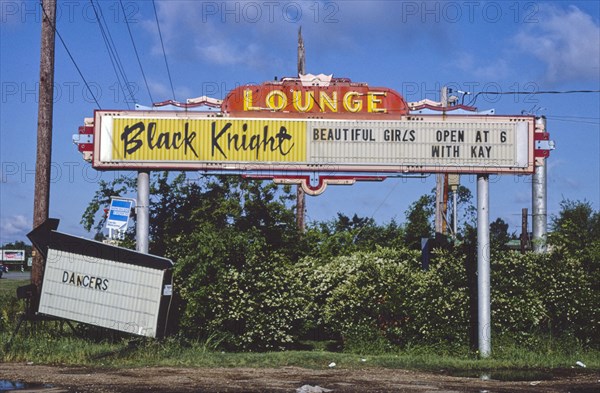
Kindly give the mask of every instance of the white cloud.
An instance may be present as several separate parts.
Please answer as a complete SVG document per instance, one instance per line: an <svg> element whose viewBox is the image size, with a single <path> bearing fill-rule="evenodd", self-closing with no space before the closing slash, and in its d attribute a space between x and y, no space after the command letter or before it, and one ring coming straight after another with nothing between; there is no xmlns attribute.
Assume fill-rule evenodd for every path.
<svg viewBox="0 0 600 393"><path fill-rule="evenodd" d="M484 58L474 58L476 57L469 53L462 53L453 60L452 64L460 70L479 80L493 80L495 81L506 77L509 71L509 66L506 60L502 59L485 60Z"/></svg>
<svg viewBox="0 0 600 393"><path fill-rule="evenodd" d="M12 215L14 216L4 217L0 218L0 238L2 241L2 243L9 242L22 239L26 233L31 230L31 222L22 215Z"/></svg>
<svg viewBox="0 0 600 393"><path fill-rule="evenodd" d="M164 83L156 81L150 80L148 83L151 92L155 101L160 102L167 101L173 99L173 93L169 84L169 82ZM186 99L194 96L194 94L188 87L174 86L175 94L176 101L185 102ZM149 102L145 102L142 104L150 104Z"/></svg>
<svg viewBox="0 0 600 393"><path fill-rule="evenodd" d="M167 55L179 60L188 60L195 63L199 61L220 66L234 66L241 65L253 67L260 67L279 61L269 46L281 36L276 33L276 26L281 23L279 19L269 16L268 10L261 6L262 3L252 3L252 10L245 7L250 3L238 2L192 2L179 1L175 2L157 2L161 30ZM158 37L156 23L148 19L145 23L146 30L157 36L151 53L157 56L162 56L162 49ZM257 6L262 11L259 18L255 11Z"/></svg>
<svg viewBox="0 0 600 393"><path fill-rule="evenodd" d="M310 44L308 49L319 55L327 54L334 48L341 48L350 52L358 52L365 43L380 44L385 41L389 49L395 46L410 46L425 40L441 50L447 50L452 41L448 32L450 24L435 19L422 21L417 17L407 17L402 2L374 1L351 1L345 2L313 1L246 2L234 1L206 2L166 1L157 3L161 29L167 54L178 59L184 59L195 63L202 62L219 66L241 66L258 69L278 69L295 57L295 45L298 28L302 26L304 38ZM148 18L143 24L154 41L152 53L157 56L162 56L162 49L158 37L156 24L153 18ZM365 41L363 37L370 37L371 41Z"/></svg>
<svg viewBox="0 0 600 393"><path fill-rule="evenodd" d="M592 17L573 5L563 9L553 5L540 5L539 23L526 24L516 36L515 41L519 49L525 53L530 53L546 65L545 78L549 82L600 81L600 25L592 19Z"/></svg>

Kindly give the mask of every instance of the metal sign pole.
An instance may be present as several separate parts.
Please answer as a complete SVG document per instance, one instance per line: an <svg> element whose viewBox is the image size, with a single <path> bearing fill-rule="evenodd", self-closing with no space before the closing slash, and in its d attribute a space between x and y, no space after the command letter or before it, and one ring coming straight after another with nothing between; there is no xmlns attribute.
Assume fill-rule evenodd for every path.
<svg viewBox="0 0 600 393"><path fill-rule="evenodd" d="M489 221L489 175L478 175L477 180L477 277L478 299L478 343L479 353L482 358L486 358L490 356L491 352L491 318L490 305L491 301L490 290L490 244Z"/></svg>
<svg viewBox="0 0 600 393"><path fill-rule="evenodd" d="M297 227L300 232L303 233L305 232L305 193L300 185L297 185L297 203L296 207L297 223ZM298 32L298 65L297 69L299 77L305 73L305 51L303 37L302 39L301 26Z"/></svg>
<svg viewBox="0 0 600 393"><path fill-rule="evenodd" d="M148 253L149 245L149 171L138 171L137 188L137 208L136 237L136 250L142 253Z"/></svg>
<svg viewBox="0 0 600 393"><path fill-rule="evenodd" d="M535 167L535 171L532 177L532 247L534 252L538 253L542 253L546 251L547 219L547 171L546 160L543 158L538 158L541 162ZM546 127L546 121L545 117L536 118L536 127L545 131Z"/></svg>

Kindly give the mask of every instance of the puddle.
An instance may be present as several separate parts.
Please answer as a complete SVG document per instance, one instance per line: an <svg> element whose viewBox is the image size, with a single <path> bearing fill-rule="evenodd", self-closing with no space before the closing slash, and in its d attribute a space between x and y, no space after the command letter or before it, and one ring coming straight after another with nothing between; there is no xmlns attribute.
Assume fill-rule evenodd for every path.
<svg viewBox="0 0 600 393"><path fill-rule="evenodd" d="M507 369L505 370L481 371L447 371L446 374L450 376L472 378L476 378L484 380L511 381L517 382L518 381L544 381L553 379L555 377L551 372L543 370L527 370Z"/></svg>
<svg viewBox="0 0 600 393"><path fill-rule="evenodd" d="M33 389L42 391L44 389L49 389L53 387L49 385L37 384L31 384L22 382L5 380L0 380L0 392L9 392L27 389Z"/></svg>

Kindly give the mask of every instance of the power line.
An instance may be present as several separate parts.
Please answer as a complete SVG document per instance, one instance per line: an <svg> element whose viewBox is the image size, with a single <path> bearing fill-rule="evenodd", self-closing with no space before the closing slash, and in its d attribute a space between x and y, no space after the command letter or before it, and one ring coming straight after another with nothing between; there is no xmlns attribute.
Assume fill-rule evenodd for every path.
<svg viewBox="0 0 600 393"><path fill-rule="evenodd" d="M129 84L123 68L111 35L101 10L100 4L98 4L98 9L100 10L100 16L93 1L94 0L90 0L99 28L111 61L112 67L124 97L128 97L124 87L129 88ZM105 29L100 19L101 14L106 27ZM126 104L130 109L129 100L125 99ZM130 96L133 98L133 95L130 89ZM121 83L121 79L123 79L123 83Z"/></svg>
<svg viewBox="0 0 600 393"><path fill-rule="evenodd" d="M529 95L552 94L577 94L596 93L600 93L600 90L573 90L557 91L550 90L546 91L521 91L507 92L487 91L477 92L467 106L473 106L479 96L483 94L490 95Z"/></svg>
<svg viewBox="0 0 600 393"><path fill-rule="evenodd" d="M64 40L61 35L57 29L55 24L51 24L52 28L58 37L72 62L76 69L79 75L83 81L87 89L91 95L96 104L98 109L102 109L98 101L90 87L82 72L67 46ZM42 11L47 19L50 20L43 6L43 3L40 1Z"/></svg>
<svg viewBox="0 0 600 393"><path fill-rule="evenodd" d="M600 125L600 118L591 118L568 116L547 116L545 117L552 120L559 121L577 123Z"/></svg>
<svg viewBox="0 0 600 393"><path fill-rule="evenodd" d="M99 11L100 9L100 15L104 24L109 39L113 50L117 65L119 69L123 79L125 87L128 91L130 97L133 102L135 102L135 97L128 79L124 68L117 50L117 48L113 40L109 29L107 24L99 2L97 0L98 6ZM124 100L127 104L127 99ZM125 98L128 96L124 95Z"/></svg>
<svg viewBox="0 0 600 393"><path fill-rule="evenodd" d="M132 33L130 27L126 13L123 5L122 0L119 0L120 5L123 13L124 19L126 23L127 29L129 33L136 57L139 65L148 94L150 98L150 102L153 103L154 101L150 91L148 83L142 65Z"/></svg>
<svg viewBox="0 0 600 393"><path fill-rule="evenodd" d="M175 93L174 91L173 84L170 71L167 60L166 52L164 46L164 44L161 31L157 13L156 9L155 2L156 1L152 0L152 4L154 9L155 17L158 31L161 44L165 62L166 67L169 80L171 89L172 90L173 100L176 101Z"/></svg>

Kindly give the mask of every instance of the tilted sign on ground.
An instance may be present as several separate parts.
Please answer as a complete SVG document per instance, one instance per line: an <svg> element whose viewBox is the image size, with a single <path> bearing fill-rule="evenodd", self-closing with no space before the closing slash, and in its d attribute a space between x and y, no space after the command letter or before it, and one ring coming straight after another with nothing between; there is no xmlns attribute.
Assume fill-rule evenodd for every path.
<svg viewBox="0 0 600 393"><path fill-rule="evenodd" d="M534 144L535 118L530 116L475 116L443 115L402 116L401 120L363 120L244 118L215 117L211 115L180 112L96 111L94 122L94 142L93 165L99 169L169 169L192 170L298 172L303 171L384 173L507 173L528 174L534 172Z"/></svg>
<svg viewBox="0 0 600 393"><path fill-rule="evenodd" d="M27 235L46 260L39 309L40 313L148 337L162 337L166 329L168 307L171 297L171 278L173 265L170 260L73 236L56 231L58 220L50 219Z"/></svg>

